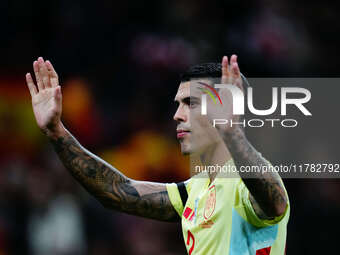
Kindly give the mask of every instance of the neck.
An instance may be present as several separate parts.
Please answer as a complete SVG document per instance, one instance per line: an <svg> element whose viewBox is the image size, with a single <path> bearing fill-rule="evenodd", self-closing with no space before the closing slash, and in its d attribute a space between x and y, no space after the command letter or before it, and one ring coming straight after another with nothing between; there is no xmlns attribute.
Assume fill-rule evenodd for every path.
<svg viewBox="0 0 340 255"><path fill-rule="evenodd" d="M213 145L209 147L201 154L199 156L201 163L204 166L214 166L218 165L223 166L227 161L231 159L231 155L224 142L220 142L218 143ZM208 173L210 181L211 182L215 179L218 172L216 171L209 171Z"/></svg>

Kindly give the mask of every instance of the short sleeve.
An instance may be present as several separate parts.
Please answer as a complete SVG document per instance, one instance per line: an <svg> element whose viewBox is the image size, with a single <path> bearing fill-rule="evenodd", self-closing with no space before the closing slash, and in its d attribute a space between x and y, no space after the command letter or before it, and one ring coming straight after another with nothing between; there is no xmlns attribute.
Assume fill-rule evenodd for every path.
<svg viewBox="0 0 340 255"><path fill-rule="evenodd" d="M166 184L166 186L169 198L171 203L181 218L184 208L184 207L177 184L175 183L169 183L171 184ZM191 188L191 179L188 180L184 182L186 189L189 195Z"/></svg>
<svg viewBox="0 0 340 255"><path fill-rule="evenodd" d="M250 195L249 191L243 181L240 181L239 185L238 186L238 192L241 199L241 203L243 204L244 211L248 222L257 227L265 227L274 225L280 222L283 218L287 216L288 217L287 213L289 210L289 202L287 202L287 205L284 213L281 215L270 220L264 219L260 219L255 212L251 203L249 196Z"/></svg>
<svg viewBox="0 0 340 255"><path fill-rule="evenodd" d="M183 212L183 205L178 188L176 184L177 183L169 183L171 184L166 184L166 186L169 198L171 203L175 209L177 213L181 216Z"/></svg>

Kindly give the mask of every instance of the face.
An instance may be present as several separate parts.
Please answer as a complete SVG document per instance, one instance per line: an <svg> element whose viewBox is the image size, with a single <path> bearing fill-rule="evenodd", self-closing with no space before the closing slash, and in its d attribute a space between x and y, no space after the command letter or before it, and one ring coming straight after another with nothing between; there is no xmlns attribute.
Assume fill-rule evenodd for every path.
<svg viewBox="0 0 340 255"><path fill-rule="evenodd" d="M195 154L193 153L201 154L210 147L215 145L222 140L221 139L216 130L212 125L207 116L201 114L201 100L202 90L203 86L198 82L202 82L207 84L211 84L211 81L204 79L200 79L181 83L176 94L175 101L178 105L177 111L174 116L174 119L177 123L177 137L180 143L182 154Z"/></svg>

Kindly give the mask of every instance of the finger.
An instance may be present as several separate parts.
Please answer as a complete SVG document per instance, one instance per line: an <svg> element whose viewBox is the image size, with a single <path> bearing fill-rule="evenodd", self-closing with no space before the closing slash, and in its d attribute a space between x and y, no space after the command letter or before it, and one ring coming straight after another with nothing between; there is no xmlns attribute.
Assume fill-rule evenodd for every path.
<svg viewBox="0 0 340 255"><path fill-rule="evenodd" d="M232 75L232 84L234 84L240 88L242 91L243 89L242 80L238 64L239 63L235 62L232 65L231 69Z"/></svg>
<svg viewBox="0 0 340 255"><path fill-rule="evenodd" d="M233 54L230 59L230 63L232 66L232 64L237 62L237 55Z"/></svg>
<svg viewBox="0 0 340 255"><path fill-rule="evenodd" d="M230 75L229 70L228 57L226 56L224 56L222 60L222 76L221 80L222 84L224 84L228 83L229 77Z"/></svg>
<svg viewBox="0 0 340 255"><path fill-rule="evenodd" d="M41 78L40 76L39 69L39 65L38 61L34 61L33 63L33 67L35 75L36 80L38 87L38 89L39 91L44 89L43 83Z"/></svg>
<svg viewBox="0 0 340 255"><path fill-rule="evenodd" d="M232 83L237 79L240 77L240 72L237 60L237 55L233 54L231 57L230 61L231 69L231 73Z"/></svg>
<svg viewBox="0 0 340 255"><path fill-rule="evenodd" d="M231 57L230 63L231 67L232 84L234 84L238 86L242 91L243 89L243 87L241 75L237 59L238 58L237 55L233 54Z"/></svg>
<svg viewBox="0 0 340 255"><path fill-rule="evenodd" d="M26 76L26 82L30 92L31 96L32 97L38 93L37 89L34 83L30 73L27 73Z"/></svg>
<svg viewBox="0 0 340 255"><path fill-rule="evenodd" d="M240 76L240 72L239 67L237 62L233 62L235 63L232 63L231 68L232 77L235 79L239 78Z"/></svg>
<svg viewBox="0 0 340 255"><path fill-rule="evenodd" d="M53 66L49 60L45 61L45 62L48 72L50 78L50 82L52 87L57 87L59 85L58 76Z"/></svg>
<svg viewBox="0 0 340 255"><path fill-rule="evenodd" d="M42 57L40 57L38 58L39 66L39 72L42 79L43 85L45 88L49 88L51 87L50 82L49 76L48 73L47 68L44 61Z"/></svg>

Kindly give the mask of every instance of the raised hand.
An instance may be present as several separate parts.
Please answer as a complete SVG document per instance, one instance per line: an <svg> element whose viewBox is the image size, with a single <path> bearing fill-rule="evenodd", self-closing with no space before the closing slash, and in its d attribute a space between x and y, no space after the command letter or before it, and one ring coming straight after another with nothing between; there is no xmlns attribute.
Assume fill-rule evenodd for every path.
<svg viewBox="0 0 340 255"><path fill-rule="evenodd" d="M230 84L234 86L236 86L243 91L244 90L240 71L237 60L237 55L233 54L230 59L230 63L228 63L228 57L226 56L225 55L222 59L222 72L221 83L224 84ZM226 102L225 106L228 107L229 111L227 109L226 112L230 112L230 109L233 109L234 100L230 98L230 92L225 89L220 89L220 93L227 98L229 97L229 98ZM239 121L240 120L240 116L230 114L231 119L234 123ZM230 125L226 125L227 128L224 129L224 131L232 131L233 129Z"/></svg>
<svg viewBox="0 0 340 255"><path fill-rule="evenodd" d="M222 62L222 75L221 80L223 84L233 84L241 88L242 90L242 80L238 64L237 59L237 55L232 55L230 59L230 65L228 62L228 57L226 56L223 57Z"/></svg>
<svg viewBox="0 0 340 255"><path fill-rule="evenodd" d="M32 99L32 104L35 117L38 125L41 130L46 134L52 134L58 130L62 126L61 122L62 104L62 99L61 88L58 80L58 76L54 69L52 65L49 61L44 61L43 57L39 57L38 60L33 62L33 67L37 84L35 84L30 73L26 73L26 80Z"/></svg>
<svg viewBox="0 0 340 255"><path fill-rule="evenodd" d="M237 125L233 124L231 127L231 123L238 123L240 120L240 116L233 114L233 98L231 92L228 88L220 88L218 91L221 100L221 104L213 104L210 100L208 115L209 119L213 122L213 120L219 120L218 122L214 122L216 129L223 133L227 132L228 133L232 132ZM224 56L222 60L222 70L221 83L224 84L238 87L243 92L243 87L241 75L237 61L237 55L232 55L230 59L230 64L227 56Z"/></svg>

